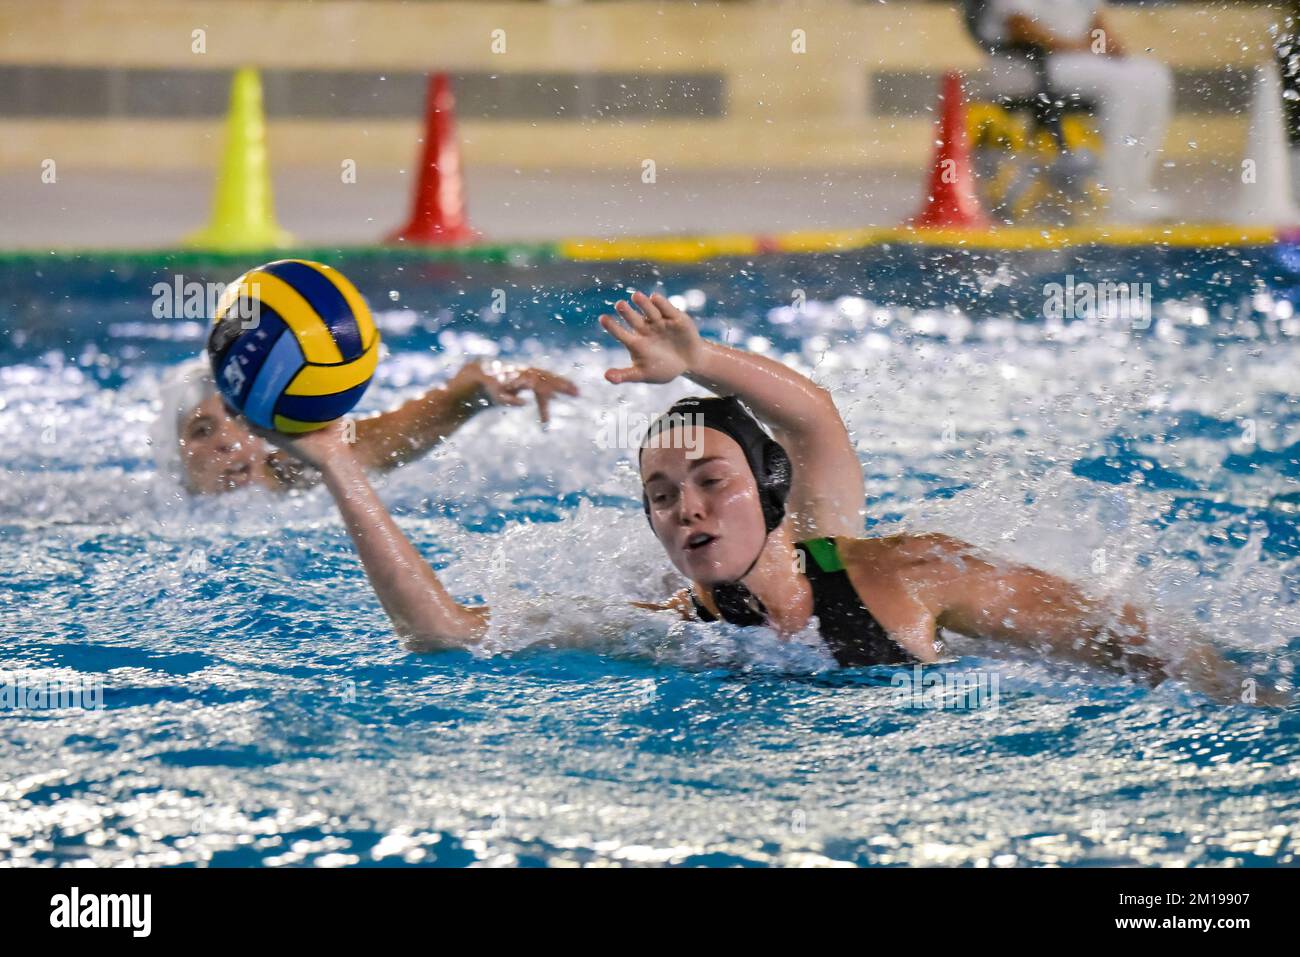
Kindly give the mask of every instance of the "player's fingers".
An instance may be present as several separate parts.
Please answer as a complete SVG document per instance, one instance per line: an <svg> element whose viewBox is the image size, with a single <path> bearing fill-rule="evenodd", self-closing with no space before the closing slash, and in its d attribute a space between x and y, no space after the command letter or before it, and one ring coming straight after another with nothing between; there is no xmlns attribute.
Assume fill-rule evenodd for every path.
<svg viewBox="0 0 1300 957"><path fill-rule="evenodd" d="M625 326L614 317L603 313L599 318L600 325L611 335L630 350L636 338L635 332Z"/></svg>
<svg viewBox="0 0 1300 957"><path fill-rule="evenodd" d="M557 394L563 394L574 396L579 394L577 388L573 383L562 377L554 374L539 371L531 383L531 388L536 392L545 392L548 399Z"/></svg>
<svg viewBox="0 0 1300 957"><path fill-rule="evenodd" d="M613 368L606 371L605 376L606 380L614 384L623 384L629 382L637 382L644 381L644 376L642 372L634 367L625 367L623 368Z"/></svg>
<svg viewBox="0 0 1300 957"><path fill-rule="evenodd" d="M663 317L653 297L638 292L633 294L632 298L634 303L639 307L651 323L661 321Z"/></svg>
<svg viewBox="0 0 1300 957"><path fill-rule="evenodd" d="M570 380L558 374L543 370L533 370L536 376L534 388L540 387L545 388L552 394L559 393L575 396L579 394L577 386Z"/></svg>
<svg viewBox="0 0 1300 957"><path fill-rule="evenodd" d="M646 318L629 303L625 301L620 301L614 305L619 314L635 332L645 334L648 329Z"/></svg>
<svg viewBox="0 0 1300 957"><path fill-rule="evenodd" d="M668 320L680 320L688 318L686 314L672 303L667 296L661 293L656 293L650 298L659 312Z"/></svg>

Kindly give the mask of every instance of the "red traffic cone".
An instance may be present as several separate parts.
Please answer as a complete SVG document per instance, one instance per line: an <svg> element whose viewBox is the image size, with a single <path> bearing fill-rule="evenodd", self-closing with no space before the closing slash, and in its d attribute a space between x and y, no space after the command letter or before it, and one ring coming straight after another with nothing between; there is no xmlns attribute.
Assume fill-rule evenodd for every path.
<svg viewBox="0 0 1300 957"><path fill-rule="evenodd" d="M971 157L967 133L965 107L960 73L951 72L944 74L940 96L941 110L938 125L938 141L925 205L907 225L923 228L983 228L990 225L981 208L974 186Z"/></svg>
<svg viewBox="0 0 1300 957"><path fill-rule="evenodd" d="M455 103L449 79L444 72L430 75L426 111L426 127L419 174L410 221L403 228L387 236L388 242L428 245L456 244L475 240L479 235L469 227L466 217L459 151L455 133Z"/></svg>

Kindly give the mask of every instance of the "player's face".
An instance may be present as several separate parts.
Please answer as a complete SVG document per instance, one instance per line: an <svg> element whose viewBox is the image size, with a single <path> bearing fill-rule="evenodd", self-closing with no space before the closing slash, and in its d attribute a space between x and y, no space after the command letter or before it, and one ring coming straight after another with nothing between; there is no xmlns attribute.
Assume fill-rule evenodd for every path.
<svg viewBox="0 0 1300 957"><path fill-rule="evenodd" d="M183 422L180 432L180 450L183 469L190 491L201 494L215 494L253 485L271 487L276 483L267 462L268 450L265 444L227 411L219 395L212 395L199 404Z"/></svg>
<svg viewBox="0 0 1300 957"><path fill-rule="evenodd" d="M696 448L670 446L685 444L668 442L663 448L646 447L641 459L644 490L649 502L651 525L676 569L704 586L738 580L749 568L765 543L766 535L757 485L740 445L723 433L703 428Z"/></svg>

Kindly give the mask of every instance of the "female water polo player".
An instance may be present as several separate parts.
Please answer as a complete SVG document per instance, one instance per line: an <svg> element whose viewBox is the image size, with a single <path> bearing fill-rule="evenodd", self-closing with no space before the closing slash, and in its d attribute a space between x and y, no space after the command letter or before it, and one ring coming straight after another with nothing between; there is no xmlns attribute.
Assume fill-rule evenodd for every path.
<svg viewBox="0 0 1300 957"><path fill-rule="evenodd" d="M319 476L294 459L269 447L250 431L245 420L230 414L217 391L206 359L199 358L176 366L163 381L162 409L153 429L152 442L159 472L176 477L191 494L215 494L247 486L278 490L307 487L319 481ZM541 369L472 362L463 367L445 386L433 388L389 411L356 419L353 452L364 469L387 470L416 459L430 450L483 409L495 405L524 406L523 392L533 392L542 424L547 423L549 403L558 394L577 396L576 386L567 379Z"/></svg>
<svg viewBox="0 0 1300 957"><path fill-rule="evenodd" d="M661 296L633 295L633 304L617 303L619 317L601 316L602 327L628 350L633 365L606 372L609 382L667 383L681 377L727 397L684 399L651 426L640 453L644 507L652 529L671 561L692 585L656 607L689 618L768 626L787 637L804 629L815 615L822 638L842 666L936 661L943 655L938 628L1041 649L1142 677L1154 684L1174 676L1222 700L1238 700L1245 690L1243 677L1204 642L1187 640L1176 655L1160 660L1151 649L1142 615L1130 604L1114 610L1052 574L984 557L966 543L936 533L862 539L864 488L860 465L829 393L779 362L701 339L692 319ZM457 603L406 539L368 483L362 461L335 426L300 437L263 433L300 460L319 469L355 544L371 582L398 633L414 651L471 647L487 634L490 610ZM744 401L773 430L770 436L740 402Z"/></svg>

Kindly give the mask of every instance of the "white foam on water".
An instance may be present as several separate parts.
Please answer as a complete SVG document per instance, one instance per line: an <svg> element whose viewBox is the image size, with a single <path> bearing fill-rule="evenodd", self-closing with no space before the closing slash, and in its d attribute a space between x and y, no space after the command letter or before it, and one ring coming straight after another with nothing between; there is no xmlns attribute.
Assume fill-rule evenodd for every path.
<svg viewBox="0 0 1300 957"><path fill-rule="evenodd" d="M1276 472L1223 472L1222 459L1247 447L1228 438L1177 431L1177 416L1191 411L1226 423L1254 421L1260 448L1284 448L1300 439L1300 419L1281 400L1295 372L1295 342L1185 341L1176 328L1141 340L1093 321L1053 326L1005 321L974 324L955 311L913 312L845 302L808 305L804 314L773 317L804 336L798 351L782 351L733 323L732 335L815 377L833 392L863 460L873 516L891 516L877 531L943 531L988 550L1176 615L1209 618L1218 639L1255 649L1272 647L1300 632L1300 607L1287 593L1285 579L1296 563L1263 556L1260 527L1241 550L1209 542L1236 519L1154 524L1181 495L1259 506L1281 491ZM445 575L459 593L481 595L504 610L552 596L561 607L543 624L531 610L522 629L544 643L578 630L641 633L597 602L661 599L681 585L640 516L634 449L603 447L620 405L633 416L654 414L694 388L689 384L613 387L601 375L625 359L620 351L587 345L546 349L533 342L528 359L575 378L582 401L557 400L550 429L542 430L531 409L487 411L424 460L375 480L384 499L400 511L517 515L534 495L553 522L508 525L492 534L470 534L449 518L430 518L427 531L455 556ZM139 365L120 389L101 389L87 370L52 353L39 362L0 369L0 522L20 527L92 526L159 540L274 536L281 529L337 527L335 512L322 490L281 499L249 492L196 502L149 470L148 425L154 412L160 367ZM1212 493L1100 483L1071 474L1074 462L1106 455L1105 441L1117 430L1154 434L1132 447L1194 483L1214 483ZM396 352L385 358L363 408L377 410L449 378L463 361L458 354ZM496 347L475 333L442 333L449 345L487 356ZM626 500L630 507L557 506L553 497L577 494ZM503 627L493 641L512 649L528 636ZM947 497L923 497L936 483L959 490ZM862 327L846 342L845 317Z"/></svg>

